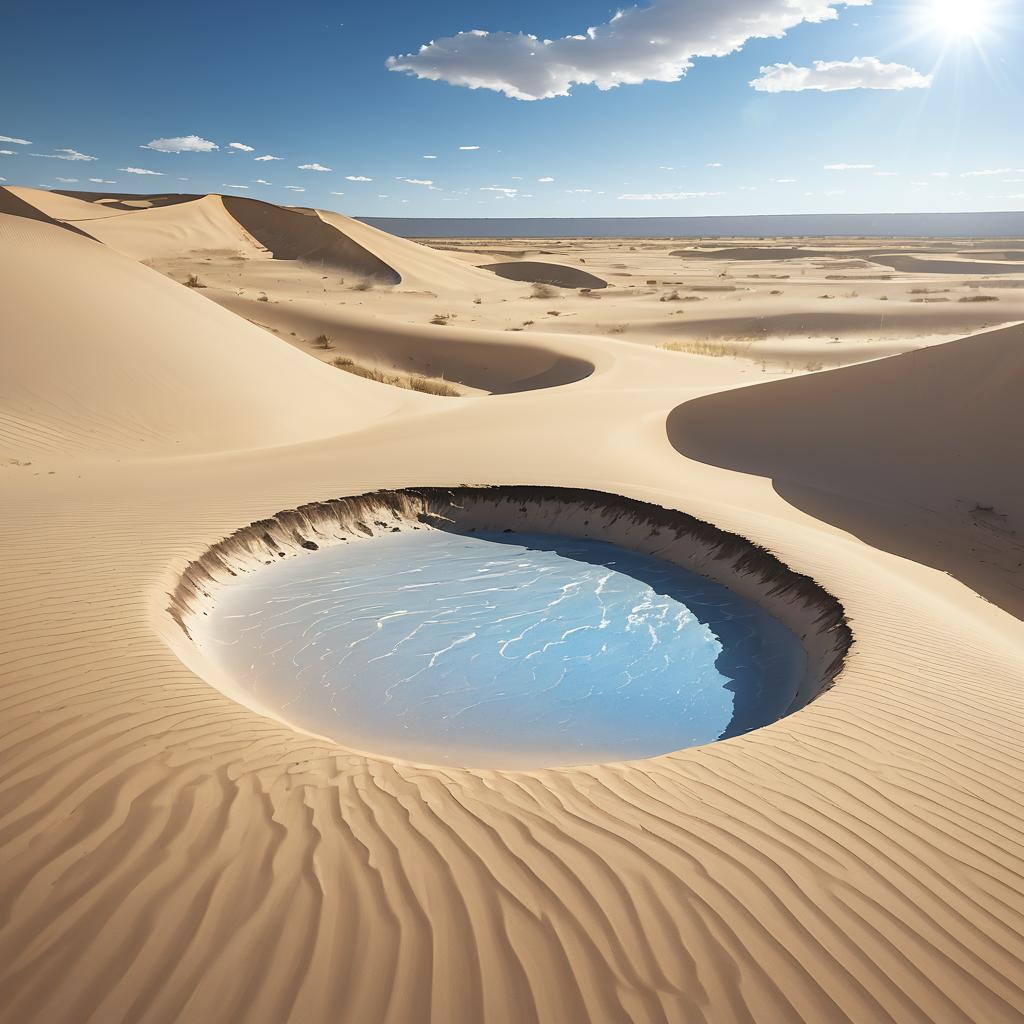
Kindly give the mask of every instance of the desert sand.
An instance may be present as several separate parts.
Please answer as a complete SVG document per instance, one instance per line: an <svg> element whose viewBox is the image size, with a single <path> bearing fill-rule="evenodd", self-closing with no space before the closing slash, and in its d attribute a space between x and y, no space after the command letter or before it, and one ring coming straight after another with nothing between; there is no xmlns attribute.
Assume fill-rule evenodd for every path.
<svg viewBox="0 0 1024 1024"><path fill-rule="evenodd" d="M1024 623L1024 507L1020 398L1024 369L1024 266L1015 243L852 239L726 241L471 239L430 245L394 238L343 216L213 196L123 200L11 188L0 193L0 490L2 497L0 864L0 1020L7 1022L554 1022L1019 1022L1024 1016ZM842 602L854 640L834 684L799 712L745 736L644 761L540 770L438 768L343 748L245 708L207 681L172 610L185 571L237 530L306 504L386 489L494 484L584 488L678 510L750 540ZM546 264L499 275L488 264Z"/></svg>

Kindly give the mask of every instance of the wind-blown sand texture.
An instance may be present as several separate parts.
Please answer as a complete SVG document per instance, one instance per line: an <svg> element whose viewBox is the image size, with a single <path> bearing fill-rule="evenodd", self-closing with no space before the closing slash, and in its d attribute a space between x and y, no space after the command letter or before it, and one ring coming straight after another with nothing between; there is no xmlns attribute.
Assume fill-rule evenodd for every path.
<svg viewBox="0 0 1024 1024"><path fill-rule="evenodd" d="M1023 629L1015 596L1021 588L1020 326L886 360L877 357L1022 320L1019 289L981 306L914 304L915 276L865 263L845 284L824 283L834 269L784 262L691 262L669 253L681 245L595 240L542 247L610 281L600 299L575 293L547 301L468 262L316 211L286 211L313 225L306 261L276 259L218 196L72 222L100 242L24 214L0 192L0 480L4 587L0 591L0 1021L24 1022L553 1022L1019 1022L1024 1014ZM256 714L209 685L181 659L188 642L167 608L186 568L235 531L307 503L383 490L492 484L585 488L679 510L759 545L841 602L855 640L835 685L793 716L745 736L647 761L545 771L445 770L342 749ZM804 374L831 339L792 333L719 355L660 350L664 340L707 341L669 326L700 314L750 334L772 301L792 315L833 300L842 360L866 365ZM475 372L465 398L441 398L375 383L325 365L371 326L381 346L378 364ZM371 282L363 259L320 257L321 224L330 226L402 277L393 287ZM922 320L847 337L844 320L889 294L885 305ZM20 189L15 197L57 221L102 203ZM970 292L959 278L928 275L928 287L957 298ZM537 250L534 244L472 240L455 248ZM660 301L674 290L703 302ZM820 300L825 288L860 298Z"/></svg>

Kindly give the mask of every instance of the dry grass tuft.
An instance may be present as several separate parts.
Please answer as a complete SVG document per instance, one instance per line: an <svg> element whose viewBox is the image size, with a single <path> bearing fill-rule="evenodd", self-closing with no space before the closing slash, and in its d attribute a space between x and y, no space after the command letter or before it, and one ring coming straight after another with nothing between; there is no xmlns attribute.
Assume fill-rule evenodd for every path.
<svg viewBox="0 0 1024 1024"><path fill-rule="evenodd" d="M337 357L331 361L331 365L359 377L392 386L443 397L460 397L460 392L442 379L430 378L420 375L407 375L388 373L379 369L362 365L347 357Z"/></svg>
<svg viewBox="0 0 1024 1024"><path fill-rule="evenodd" d="M744 357L749 355L750 344L721 343L705 340L693 340L681 342L671 342L663 344L661 348L668 351L714 357Z"/></svg>
<svg viewBox="0 0 1024 1024"><path fill-rule="evenodd" d="M557 298L560 294L559 290L552 285L541 283L536 283L532 286L531 293L531 297L535 299L546 299Z"/></svg>

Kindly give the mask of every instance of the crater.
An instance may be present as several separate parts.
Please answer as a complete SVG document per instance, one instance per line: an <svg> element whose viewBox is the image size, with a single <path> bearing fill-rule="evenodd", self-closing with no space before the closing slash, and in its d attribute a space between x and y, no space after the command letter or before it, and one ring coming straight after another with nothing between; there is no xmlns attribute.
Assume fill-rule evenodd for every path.
<svg viewBox="0 0 1024 1024"><path fill-rule="evenodd" d="M798 711L835 681L852 640L841 604L809 578L792 571L767 550L678 511L598 492L536 487L458 488L378 492L303 506L241 529L186 567L168 609L187 639L176 645L189 665L232 698L267 716L354 749L412 761L469 767L534 768L646 758L742 735Z"/></svg>

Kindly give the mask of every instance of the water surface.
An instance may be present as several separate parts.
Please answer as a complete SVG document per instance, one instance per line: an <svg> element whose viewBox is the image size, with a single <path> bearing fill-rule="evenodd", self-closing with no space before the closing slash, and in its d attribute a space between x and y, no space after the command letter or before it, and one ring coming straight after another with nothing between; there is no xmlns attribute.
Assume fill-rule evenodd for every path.
<svg viewBox="0 0 1024 1024"><path fill-rule="evenodd" d="M225 589L196 632L197 642L250 701L298 727L364 750L444 764L519 766L555 765L650 756L731 736L776 720L791 706L805 666L805 655L795 636L751 602L716 584L662 561L601 542L531 534L458 534L423 529L348 543L270 566Z"/></svg>

